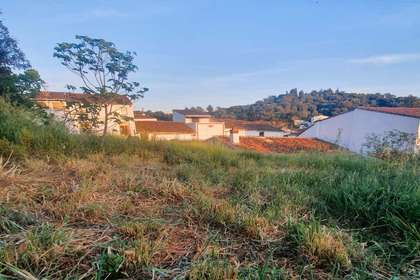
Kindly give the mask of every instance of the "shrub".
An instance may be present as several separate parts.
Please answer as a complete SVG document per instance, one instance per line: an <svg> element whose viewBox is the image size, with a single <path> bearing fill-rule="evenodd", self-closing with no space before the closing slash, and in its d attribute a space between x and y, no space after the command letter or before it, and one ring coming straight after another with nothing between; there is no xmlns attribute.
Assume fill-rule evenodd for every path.
<svg viewBox="0 0 420 280"><path fill-rule="evenodd" d="M368 136L366 142L363 146L366 150L368 154L374 156L378 158L389 160L394 160L404 161L416 156L414 153L414 149L416 144L416 134L408 133L397 130L393 130L391 131L387 131L384 135L380 135L374 134Z"/></svg>

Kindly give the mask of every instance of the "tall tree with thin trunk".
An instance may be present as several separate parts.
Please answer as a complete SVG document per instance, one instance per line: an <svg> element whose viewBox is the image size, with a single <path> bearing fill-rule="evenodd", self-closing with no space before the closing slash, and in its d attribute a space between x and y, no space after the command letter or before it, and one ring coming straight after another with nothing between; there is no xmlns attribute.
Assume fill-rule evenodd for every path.
<svg viewBox="0 0 420 280"><path fill-rule="evenodd" d="M117 49L114 43L103 40L77 35L76 42L72 43L65 42L57 44L54 50L54 57L60 59L62 64L73 73L80 77L82 84L80 88L84 93L90 95L88 99L91 102L79 103L71 103L67 105L72 108L72 114L92 127L97 128L101 124L103 125L102 134L107 134L110 121L120 122L125 118L117 112L113 110L113 104L119 95L124 95L133 100L143 97L145 92L149 89L140 86L140 83L129 79L129 74L136 72L139 68L133 63L136 53L128 51L122 52ZM104 118L99 118L100 112L104 112ZM68 88L77 89L72 84Z"/></svg>

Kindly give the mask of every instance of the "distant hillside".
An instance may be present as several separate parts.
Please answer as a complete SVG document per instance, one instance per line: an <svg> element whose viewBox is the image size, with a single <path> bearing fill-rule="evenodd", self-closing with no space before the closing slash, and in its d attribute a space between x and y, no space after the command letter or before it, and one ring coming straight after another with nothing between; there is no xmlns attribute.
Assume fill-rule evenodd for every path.
<svg viewBox="0 0 420 280"><path fill-rule="evenodd" d="M283 94L268 97L253 104L241 106L234 106L227 108L217 108L214 112L215 116L222 118L232 118L248 120L264 120L273 121L280 120L289 121L293 119L309 119L314 116L321 114L329 116L333 116L353 109L359 106L375 106L398 107L420 107L420 98L411 95L406 97L398 97L389 93L383 94L375 93L377 94L352 93L331 89L307 92L299 91L295 88Z"/></svg>

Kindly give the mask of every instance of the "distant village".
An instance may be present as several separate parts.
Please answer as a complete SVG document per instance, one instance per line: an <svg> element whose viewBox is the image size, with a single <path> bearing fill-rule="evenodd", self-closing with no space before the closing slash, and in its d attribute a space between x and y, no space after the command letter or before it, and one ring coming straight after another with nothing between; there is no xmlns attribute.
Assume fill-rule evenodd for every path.
<svg viewBox="0 0 420 280"><path fill-rule="evenodd" d="M271 139L286 138L298 142L301 138L322 141L342 147L352 152L361 153L367 136L376 134L381 135L385 132L395 130L414 135L416 143L412 146L413 151L418 151L420 146L420 108L390 107L360 107L353 110L330 118L323 115L313 116L310 121L302 120L293 120L293 124L296 129L291 129L284 127L279 128L268 121L247 121L243 120L214 118L211 113L199 110L185 109L173 110L172 121L162 121L147 115L142 111L134 111L132 102L126 96L117 96L112 102L112 110L126 121L110 121L109 128L109 134L125 136L137 136L151 140L194 140L205 141L219 136L229 140L231 144L238 145L243 140L251 138L255 141L274 141ZM35 98L37 103L49 113L64 121L70 130L75 133L79 133L84 128L76 121L68 117L68 103L80 103L93 102L88 94L41 91Z"/></svg>

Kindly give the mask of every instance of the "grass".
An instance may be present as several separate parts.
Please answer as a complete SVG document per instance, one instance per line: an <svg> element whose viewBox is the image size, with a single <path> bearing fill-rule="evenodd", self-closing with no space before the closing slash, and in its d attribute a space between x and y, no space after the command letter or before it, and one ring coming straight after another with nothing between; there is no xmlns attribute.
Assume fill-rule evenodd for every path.
<svg viewBox="0 0 420 280"><path fill-rule="evenodd" d="M121 278L160 279L387 279L394 277L413 279L420 277L420 168L412 162L389 162L341 153L305 153L264 155L247 151L231 150L220 145L194 142L147 142L135 138L101 137L68 134L59 124L39 120L29 112L0 102L0 127L8 128L0 131L0 183L0 277L32 279L117 279Z"/></svg>

